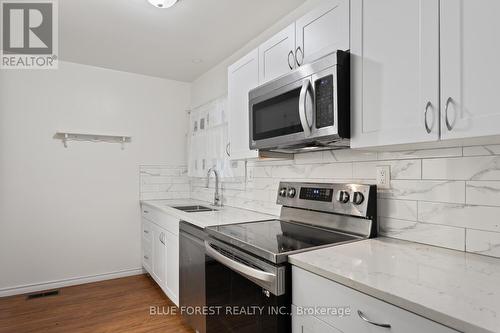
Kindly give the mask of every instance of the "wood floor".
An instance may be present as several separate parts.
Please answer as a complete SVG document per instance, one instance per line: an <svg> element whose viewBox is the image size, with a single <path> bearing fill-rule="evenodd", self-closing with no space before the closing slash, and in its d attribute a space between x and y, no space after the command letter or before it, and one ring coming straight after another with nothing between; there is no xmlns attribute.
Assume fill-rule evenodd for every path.
<svg viewBox="0 0 500 333"><path fill-rule="evenodd" d="M131 333L139 332L188 333L194 332L185 323L180 315L150 315L150 307L159 307L165 314L171 307L175 307L156 284L147 275L141 275L64 288L60 289L59 295L27 300L25 295L0 298L0 333L46 332L77 333L87 332L98 333L118 332Z"/></svg>

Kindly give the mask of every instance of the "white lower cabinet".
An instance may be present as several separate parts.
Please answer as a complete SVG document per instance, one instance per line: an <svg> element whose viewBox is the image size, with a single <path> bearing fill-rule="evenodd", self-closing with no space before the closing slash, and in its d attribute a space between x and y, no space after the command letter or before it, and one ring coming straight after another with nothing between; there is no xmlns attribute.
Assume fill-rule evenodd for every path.
<svg viewBox="0 0 500 333"><path fill-rule="evenodd" d="M142 265L173 303L179 306L179 243L178 236L179 220L160 211L148 206L142 206Z"/></svg>
<svg viewBox="0 0 500 333"><path fill-rule="evenodd" d="M166 232L166 262L168 263L166 267L166 277L165 284L168 292L171 296L174 303L178 304L179 292L179 236L173 234L169 232Z"/></svg>
<svg viewBox="0 0 500 333"><path fill-rule="evenodd" d="M164 238L164 231L160 228L154 225L153 226L153 237L152 244L153 242L152 265L152 272L153 277L157 283L161 286L165 285L166 249Z"/></svg>
<svg viewBox="0 0 500 333"><path fill-rule="evenodd" d="M362 293L294 266L292 270L292 301L295 311L293 317L293 333L318 332L367 333L389 332L396 333L457 333L457 331ZM340 314L339 307L346 314L342 316L333 314L336 310ZM301 311L302 315L297 315L297 308ZM321 310L331 314L326 315ZM351 312L347 315L347 308Z"/></svg>

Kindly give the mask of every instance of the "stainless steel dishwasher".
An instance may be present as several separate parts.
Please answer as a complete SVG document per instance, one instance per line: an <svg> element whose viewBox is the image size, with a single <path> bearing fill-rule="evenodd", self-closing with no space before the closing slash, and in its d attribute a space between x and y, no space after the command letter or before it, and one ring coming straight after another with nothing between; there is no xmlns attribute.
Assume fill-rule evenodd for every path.
<svg viewBox="0 0 500 333"><path fill-rule="evenodd" d="M204 243L206 239L206 235L203 229L197 227L185 221L180 221L180 306L187 310L187 308L204 308L206 303L205 294L205 264L206 260ZM183 311L184 317L191 327L200 333L206 333L206 320L203 314L190 313Z"/></svg>

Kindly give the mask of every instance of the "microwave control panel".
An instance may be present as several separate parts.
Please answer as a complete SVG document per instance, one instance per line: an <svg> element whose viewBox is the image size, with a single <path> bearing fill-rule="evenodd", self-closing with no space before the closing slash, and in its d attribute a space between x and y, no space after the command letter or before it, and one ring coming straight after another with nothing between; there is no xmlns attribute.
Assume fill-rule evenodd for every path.
<svg viewBox="0 0 500 333"><path fill-rule="evenodd" d="M316 111L316 128L321 128L335 125L334 124L333 95L333 75L329 75L318 79L315 82L315 89Z"/></svg>

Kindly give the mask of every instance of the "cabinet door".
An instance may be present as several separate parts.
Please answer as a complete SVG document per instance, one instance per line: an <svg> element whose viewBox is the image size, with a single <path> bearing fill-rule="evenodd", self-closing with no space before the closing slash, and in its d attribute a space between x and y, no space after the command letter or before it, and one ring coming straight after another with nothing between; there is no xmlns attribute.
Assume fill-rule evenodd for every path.
<svg viewBox="0 0 500 333"><path fill-rule="evenodd" d="M439 140L439 0L351 0L351 49L352 113L351 117L352 131L352 148L433 141Z"/></svg>
<svg viewBox="0 0 500 333"><path fill-rule="evenodd" d="M177 305L179 305L179 244L178 235L175 235L169 232L165 232L166 238L166 286L167 290L170 294L171 300Z"/></svg>
<svg viewBox="0 0 500 333"><path fill-rule="evenodd" d="M442 139L448 139L495 135L500 135L500 110L498 96L498 79L500 75L500 42L499 38L500 26L500 1L496 0L441 0L441 45L441 81Z"/></svg>
<svg viewBox="0 0 500 333"><path fill-rule="evenodd" d="M342 333L342 332L318 319L312 316L295 315L295 310L292 319L292 333ZM295 306L292 305L292 309L295 309Z"/></svg>
<svg viewBox="0 0 500 333"><path fill-rule="evenodd" d="M160 286L163 286L165 282L165 259L166 255L165 238L165 232L160 228L156 226L153 226L153 237L152 241L153 251L152 269L153 273L153 277Z"/></svg>
<svg viewBox="0 0 500 333"><path fill-rule="evenodd" d="M295 24L293 23L285 29L274 36L263 44L259 46L259 84L263 84L287 73L294 69L296 65L295 58Z"/></svg>
<svg viewBox="0 0 500 333"><path fill-rule="evenodd" d="M249 135L249 91L258 86L258 77L259 73L258 58L258 49L256 49L228 68L228 102L229 122L230 144L230 159L240 159L255 158L259 156L257 150L250 150Z"/></svg>
<svg viewBox="0 0 500 333"><path fill-rule="evenodd" d="M321 6L302 17L296 21L296 60L299 65L309 63L337 50L349 50L349 0L326 0Z"/></svg>

